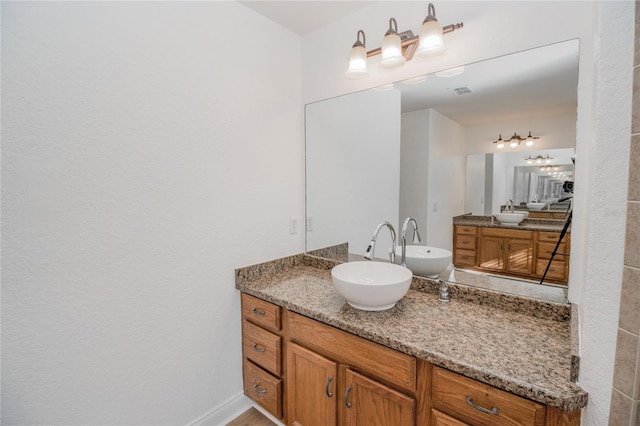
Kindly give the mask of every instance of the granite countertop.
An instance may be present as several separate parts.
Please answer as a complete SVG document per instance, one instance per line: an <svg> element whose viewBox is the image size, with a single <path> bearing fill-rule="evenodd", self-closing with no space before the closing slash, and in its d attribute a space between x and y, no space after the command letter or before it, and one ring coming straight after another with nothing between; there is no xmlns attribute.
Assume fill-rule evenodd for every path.
<svg viewBox="0 0 640 426"><path fill-rule="evenodd" d="M536 219L528 218L523 220L520 224L513 226L503 225L496 219L492 224L490 216L461 215L453 218L453 224L456 225L486 227L534 231L555 232L561 232L566 222L565 220L553 219ZM570 233L570 228L567 229Z"/></svg>
<svg viewBox="0 0 640 426"><path fill-rule="evenodd" d="M502 295L496 297L497 303L488 299L490 292L479 290L463 290L452 284L450 303L438 302L436 283L415 276L411 288L395 307L386 311L374 312L361 311L350 306L334 289L331 281L330 270L336 262L305 255L297 255L288 258L236 270L236 287L242 291L335 327L523 397L567 411L583 408L587 403L587 393L572 381L576 376L577 363L572 353L570 305L541 302ZM480 293L472 302L468 291Z"/></svg>

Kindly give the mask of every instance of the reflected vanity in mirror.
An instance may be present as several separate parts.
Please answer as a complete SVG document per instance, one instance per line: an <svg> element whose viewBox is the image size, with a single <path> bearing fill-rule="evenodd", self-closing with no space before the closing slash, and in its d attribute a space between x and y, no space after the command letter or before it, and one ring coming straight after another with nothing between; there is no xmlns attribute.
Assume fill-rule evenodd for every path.
<svg viewBox="0 0 640 426"><path fill-rule="evenodd" d="M406 218L415 217L422 240L419 245L454 251L453 262L439 277L449 281L557 301L566 301L566 278L546 280L544 285L539 285L541 270L552 263L543 253L553 249L554 244L538 232L561 232L572 200L560 200L569 196L564 181L572 181L576 125L578 68L578 40L570 40L479 62L382 87L312 103L306 106L306 249L308 253L343 261L362 259L373 231L380 222L388 221L399 231ZM507 208L527 213L527 217L511 231L535 230L536 234L523 249L528 253L525 270L514 259L509 267L491 263L497 249L504 258L504 246L490 245L491 233L503 227L491 217ZM461 219L476 227L476 251L467 268L456 259L456 244L460 244L457 229ZM499 136L516 134L526 137L529 132L539 137L532 146L520 145L499 149L494 142ZM386 259L393 242L381 233L376 256ZM568 250L567 244L565 263L568 276ZM509 238L502 236L502 243L509 243Z"/></svg>

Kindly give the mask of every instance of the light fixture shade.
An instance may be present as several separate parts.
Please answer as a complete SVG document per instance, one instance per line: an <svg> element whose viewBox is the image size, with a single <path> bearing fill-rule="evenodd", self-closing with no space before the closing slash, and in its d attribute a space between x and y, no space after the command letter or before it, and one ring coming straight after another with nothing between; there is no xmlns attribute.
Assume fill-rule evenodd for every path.
<svg viewBox="0 0 640 426"><path fill-rule="evenodd" d="M366 44L366 39L364 31L359 30L357 34L357 40L353 45L349 57L349 61L348 68L344 75L350 78L358 78L368 76ZM360 40L361 36L363 40Z"/></svg>
<svg viewBox="0 0 640 426"><path fill-rule="evenodd" d="M381 66L389 68L390 67L395 67L404 64L406 60L402 54L402 42L400 37L397 33L397 24L394 18L391 18L389 22L389 29L386 33L381 46Z"/></svg>
<svg viewBox="0 0 640 426"><path fill-rule="evenodd" d="M367 66L367 53L365 48L363 45L360 45L352 47L349 57L349 62L347 71L345 73L346 76L350 78L358 78L367 76L369 74Z"/></svg>
<svg viewBox="0 0 640 426"><path fill-rule="evenodd" d="M443 28L436 19L435 8L431 2L428 7L428 14L423 23L419 36L419 43L417 53L420 56L431 56L440 54L444 52Z"/></svg>
<svg viewBox="0 0 640 426"><path fill-rule="evenodd" d="M419 37L419 44L416 55L424 57L437 55L443 53L445 49L444 46L442 27L437 21L425 21L422 26Z"/></svg>

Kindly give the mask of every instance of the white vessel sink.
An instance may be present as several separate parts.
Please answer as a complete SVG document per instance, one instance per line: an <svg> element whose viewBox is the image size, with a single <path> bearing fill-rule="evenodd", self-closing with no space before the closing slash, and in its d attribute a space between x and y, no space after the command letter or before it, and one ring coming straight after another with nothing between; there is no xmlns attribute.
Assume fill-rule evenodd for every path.
<svg viewBox="0 0 640 426"><path fill-rule="evenodd" d="M538 202L530 202L526 204L527 208L534 211L538 211L543 209L545 207L546 203Z"/></svg>
<svg viewBox="0 0 640 426"><path fill-rule="evenodd" d="M501 213L496 213L495 215L497 219L502 225L513 226L517 225L524 220L525 215L523 213L511 212L503 212Z"/></svg>
<svg viewBox="0 0 640 426"><path fill-rule="evenodd" d="M436 277L450 265L452 257L452 252L441 248L415 245L406 245L406 257L405 261L406 267L410 269L414 274L434 278ZM397 246L395 253L395 263L401 264L402 246Z"/></svg>
<svg viewBox="0 0 640 426"><path fill-rule="evenodd" d="M373 261L346 262L336 266L331 270L332 281L337 292L346 299L349 304L358 309L370 311L376 311L390 309L406 294L410 286L413 274L410 270L402 266L390 263Z"/></svg>

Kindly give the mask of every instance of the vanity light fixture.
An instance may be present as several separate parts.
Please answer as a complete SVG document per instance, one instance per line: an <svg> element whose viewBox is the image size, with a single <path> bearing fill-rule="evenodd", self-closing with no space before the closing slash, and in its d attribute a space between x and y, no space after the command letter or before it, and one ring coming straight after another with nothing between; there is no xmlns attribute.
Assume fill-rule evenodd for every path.
<svg viewBox="0 0 640 426"><path fill-rule="evenodd" d="M503 148L505 143L509 143L510 148L515 148L519 146L523 142L525 142L525 145L529 147L533 145L533 141L540 138L539 137L531 135L531 131L529 131L529 135L525 138L522 138L515 132L511 138L502 141L501 134L498 140L493 142L498 144L496 147L500 149Z"/></svg>
<svg viewBox="0 0 640 426"><path fill-rule="evenodd" d="M368 76L365 58L381 54L381 60L380 65L387 68L395 67L403 64L412 58L416 50L420 51L419 56L430 56L444 52L443 35L444 34L463 28L463 23L452 24L442 27L438 22L435 16L435 8L432 3L429 3L427 16L423 22L422 29L419 36L415 36L411 29L398 34L396 18L389 19L389 28L384 37L381 47L367 52L363 61L362 52L365 48L365 32L359 29L356 43L353 46L349 58L349 64L345 75L350 78L358 78ZM362 34L362 41L359 40Z"/></svg>

